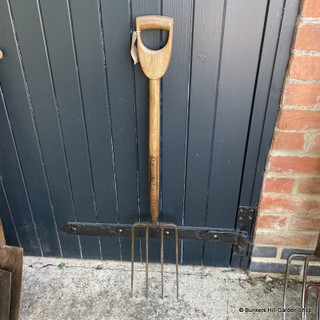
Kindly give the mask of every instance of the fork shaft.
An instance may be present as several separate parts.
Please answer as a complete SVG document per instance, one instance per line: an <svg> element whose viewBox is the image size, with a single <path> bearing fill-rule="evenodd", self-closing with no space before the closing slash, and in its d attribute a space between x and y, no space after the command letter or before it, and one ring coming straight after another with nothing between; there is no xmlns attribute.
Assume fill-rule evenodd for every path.
<svg viewBox="0 0 320 320"><path fill-rule="evenodd" d="M150 190L150 212L152 223L154 225L158 223L159 197L159 169L160 147L160 79L153 80L149 78L149 168Z"/></svg>

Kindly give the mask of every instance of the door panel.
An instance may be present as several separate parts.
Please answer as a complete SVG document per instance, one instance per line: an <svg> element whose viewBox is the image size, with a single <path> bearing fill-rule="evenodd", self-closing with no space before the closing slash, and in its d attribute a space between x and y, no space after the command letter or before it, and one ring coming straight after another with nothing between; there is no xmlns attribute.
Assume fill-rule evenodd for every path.
<svg viewBox="0 0 320 320"><path fill-rule="evenodd" d="M173 1L165 0L58 0L54 1L34 0L0 0L0 48L5 54L0 63L0 171L1 177L0 200L0 215L6 230L9 244L22 244L26 254L38 255L129 260L131 256L130 239L65 235L60 227L67 222L130 223L149 220L148 167L148 82L139 65L134 66L130 57L130 40L137 16L149 14L167 15L174 18L173 50L169 68L161 83L161 103L160 220L173 222L178 225L235 229L239 204L256 207L261 185L261 179L277 113L281 87L287 62L299 1L255 0L177 0ZM179 241L181 263L229 266L232 258L232 245L185 241ZM143 32L143 39L150 48L158 49L166 42L165 34L159 31ZM174 263L175 255L173 241L167 240L165 246L165 261ZM159 261L159 244L157 240L150 240L150 261ZM144 260L145 240L137 241L135 256L137 260Z"/></svg>

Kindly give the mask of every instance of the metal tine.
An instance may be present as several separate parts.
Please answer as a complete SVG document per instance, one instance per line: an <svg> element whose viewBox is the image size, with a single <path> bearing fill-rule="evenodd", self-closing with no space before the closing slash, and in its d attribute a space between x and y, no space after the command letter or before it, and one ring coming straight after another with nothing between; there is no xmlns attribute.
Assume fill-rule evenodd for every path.
<svg viewBox="0 0 320 320"><path fill-rule="evenodd" d="M161 293L162 299L163 297L163 267L164 263L163 260L164 256L163 255L163 251L164 231L164 227L173 227L175 231L175 237L176 265L176 282L177 300L179 297L179 292L178 273L178 228L175 224L169 223L167 225L165 222L161 228L161 288L162 292Z"/></svg>
<svg viewBox="0 0 320 320"><path fill-rule="evenodd" d="M306 256L305 258L303 274L302 292L301 299L302 302L301 303L302 309L305 309L306 305L305 304L305 292L307 276L307 272L309 263L309 256ZM306 313L304 312L302 312L302 320L305 320L306 318Z"/></svg>
<svg viewBox="0 0 320 320"><path fill-rule="evenodd" d="M179 291L178 274L178 241L178 229L177 225L172 223L165 224L167 225L165 226L170 227L174 228L175 232L175 240L176 258L176 283L177 299L179 298Z"/></svg>
<svg viewBox="0 0 320 320"><path fill-rule="evenodd" d="M289 255L287 259L287 263L286 267L285 276L284 290L283 295L283 308L285 311L286 307L286 301L287 289L288 281L290 270L290 265L293 258L299 256L305 256L304 254L294 253L293 253ZM283 320L287 319L286 318L286 313L284 310L283 315Z"/></svg>
<svg viewBox="0 0 320 320"><path fill-rule="evenodd" d="M176 253L176 283L177 297L177 301L179 297L179 292L178 275L178 229L176 225L174 225L175 231L175 237Z"/></svg>
<svg viewBox="0 0 320 320"><path fill-rule="evenodd" d="M312 285L309 285L306 289L305 299L304 302L305 308L307 307L308 303L309 294L311 289L312 289ZM303 317L306 318L306 311L304 308L303 313Z"/></svg>
<svg viewBox="0 0 320 320"><path fill-rule="evenodd" d="M131 234L131 244L132 242L131 253L132 257L131 262L131 297L133 297L134 289L134 284L133 286L134 278L134 251L135 227L140 226L145 227L146 251L146 298L148 298L148 291L149 287L148 282L148 271L149 249L149 228L160 228L160 233L161 247L160 251L161 259L161 297L164 298L164 231L166 227L173 228L175 229L175 238L176 260L176 282L177 300L179 296L178 272L178 228L175 224L169 223L161 223L157 225L153 225L149 223L137 222L132 225Z"/></svg>
<svg viewBox="0 0 320 320"><path fill-rule="evenodd" d="M306 309L308 305L308 300L310 292L313 288L314 288L316 287L312 284L309 284L306 288L304 304L305 305L305 309L303 311L303 319L306 319ZM316 320L317 318L317 310L316 312ZM318 298L319 290L318 292L317 296Z"/></svg>
<svg viewBox="0 0 320 320"><path fill-rule="evenodd" d="M146 242L146 298L148 298L148 250L149 234L149 228L150 227L146 226L146 236L145 234Z"/></svg>
<svg viewBox="0 0 320 320"><path fill-rule="evenodd" d="M133 297L133 288L134 272L134 246L135 230L135 225L133 225L131 231L131 245L132 243L131 252L131 259L132 257L131 264L131 297Z"/></svg>
<svg viewBox="0 0 320 320"><path fill-rule="evenodd" d="M146 227L146 223L138 222L137 222L133 224L131 230L131 297L133 297L134 288L133 284L134 280L134 249L135 231L135 227L139 226Z"/></svg>
<svg viewBox="0 0 320 320"><path fill-rule="evenodd" d="M317 298L316 311L316 319L318 320L320 317L320 313L319 315L320 311L319 305L320 301L320 291L318 286Z"/></svg>
<svg viewBox="0 0 320 320"><path fill-rule="evenodd" d="M317 289L316 309L316 315L315 319L318 320L319 318L319 312L320 292L320 285L318 284L310 284L306 287L305 292L305 298L304 303L305 307L303 311L304 317L306 320L306 309L308 306L308 301L309 295L311 290L315 288L316 289Z"/></svg>
<svg viewBox="0 0 320 320"><path fill-rule="evenodd" d="M164 293L163 276L164 260L164 226L159 227L161 228L161 259L161 296L163 299Z"/></svg>
<svg viewBox="0 0 320 320"><path fill-rule="evenodd" d="M283 294L283 308L285 311L286 307L286 303L287 287L289 275L290 267L291 262L294 257L299 256L304 256L304 254L294 253L292 253L288 256L287 261L285 275L284 291ZM283 320L287 319L286 318L286 313L284 310L283 315Z"/></svg>
<svg viewBox="0 0 320 320"><path fill-rule="evenodd" d="M302 320L306 320L306 312L305 310L307 306L306 304L306 300L305 296L307 288L306 284L307 280L307 273L310 261L314 261L319 260L319 257L313 254L308 254L310 255L306 255L305 259L303 275L302 294L302 307L304 310L304 312L302 314ZM319 319L319 317L316 312L316 319ZM318 289L318 293L319 295L319 291ZM318 306L317 307L318 309Z"/></svg>
<svg viewBox="0 0 320 320"><path fill-rule="evenodd" d="M290 264L294 257L302 257L305 259L303 277L301 305L303 309L305 305L305 289L307 277L307 272L309 261L316 257L312 254L300 253L292 253L288 256L287 261L285 275L285 279L283 295L283 308L285 311L286 307L286 303L287 289L290 270ZM283 315L283 320L287 319L286 318L286 313L284 310ZM305 319L304 314L302 311L301 318L302 320Z"/></svg>
<svg viewBox="0 0 320 320"><path fill-rule="evenodd" d="M170 223L164 223L165 228L166 227L169 227L174 228L175 232L175 239L176 263L176 283L177 299L179 298L179 291L178 274L178 240L178 228L176 224Z"/></svg>

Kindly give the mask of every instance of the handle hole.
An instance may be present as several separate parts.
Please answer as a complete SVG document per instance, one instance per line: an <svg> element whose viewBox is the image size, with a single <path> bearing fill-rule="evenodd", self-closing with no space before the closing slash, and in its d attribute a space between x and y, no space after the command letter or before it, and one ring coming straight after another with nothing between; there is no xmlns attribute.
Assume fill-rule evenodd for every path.
<svg viewBox="0 0 320 320"><path fill-rule="evenodd" d="M162 48L167 44L168 36L169 32L165 30L143 30L145 31L141 31L141 38L144 45L148 48L152 50L158 50Z"/></svg>

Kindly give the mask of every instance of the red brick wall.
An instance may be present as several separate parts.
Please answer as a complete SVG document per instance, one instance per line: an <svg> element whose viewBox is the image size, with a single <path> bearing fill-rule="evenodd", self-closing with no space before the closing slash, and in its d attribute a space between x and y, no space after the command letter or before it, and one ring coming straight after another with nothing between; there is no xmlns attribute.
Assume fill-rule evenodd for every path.
<svg viewBox="0 0 320 320"><path fill-rule="evenodd" d="M292 47L291 55L283 88L281 103L273 140L269 154L266 169L256 225L254 241L255 246L277 247L277 255L272 258L274 262L285 263L280 259L284 248L314 249L320 228L320 0L305 0L301 5L301 12L297 22L296 32ZM253 257L253 261L262 261L263 257L257 258Z"/></svg>

